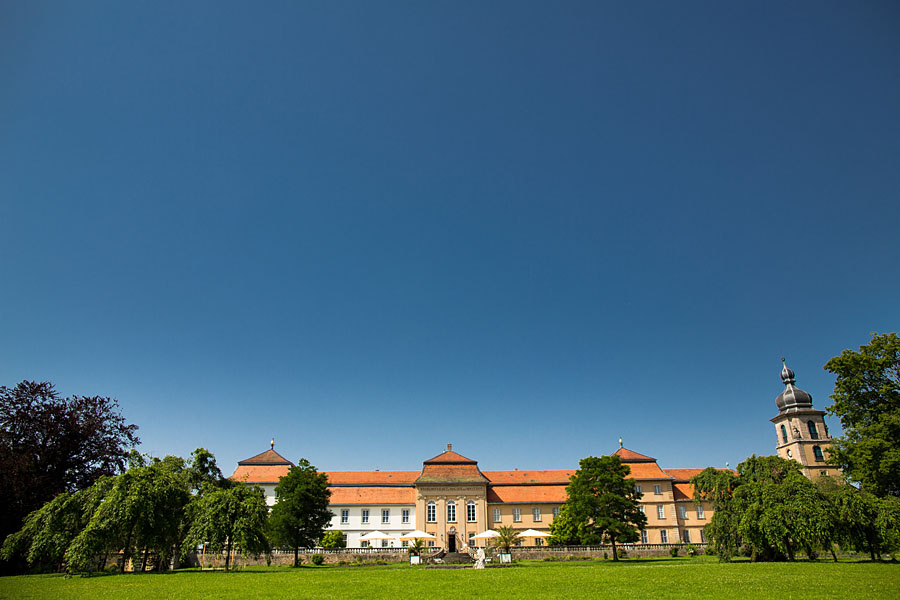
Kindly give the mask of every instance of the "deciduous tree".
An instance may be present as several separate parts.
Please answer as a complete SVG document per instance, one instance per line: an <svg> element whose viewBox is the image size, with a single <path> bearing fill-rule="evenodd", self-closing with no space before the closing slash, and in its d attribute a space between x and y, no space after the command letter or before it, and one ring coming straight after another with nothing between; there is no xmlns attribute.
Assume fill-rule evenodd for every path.
<svg viewBox="0 0 900 600"><path fill-rule="evenodd" d="M900 496L900 333L874 334L869 344L861 345L859 351L846 350L826 363L824 368L837 376L829 412L839 417L845 434L833 440L829 460L840 467L851 480L859 483L861 488L878 496Z"/></svg>
<svg viewBox="0 0 900 600"><path fill-rule="evenodd" d="M216 490L197 498L193 504L193 521L183 544L183 552L189 552L201 544L206 544L211 551L225 551L226 555L225 569L229 569L232 552L236 547L244 555L257 555L270 550L266 534L268 511L263 491L259 487L239 486Z"/></svg>
<svg viewBox="0 0 900 600"><path fill-rule="evenodd" d="M313 547L322 536L333 515L328 509L330 494L327 477L324 473L320 473L305 459L300 458L296 466L290 468L275 487L276 501L270 516L270 529L272 540L276 546L289 547L294 550L294 566L299 566L299 549Z"/></svg>
<svg viewBox="0 0 900 600"><path fill-rule="evenodd" d="M0 539L21 528L24 517L63 492L73 492L90 487L99 477L113 475L123 470L128 449L138 444L137 426L126 423L115 400L110 398L79 396L61 398L51 383L24 381L12 388L0 385L0 474L0 535Z"/></svg>

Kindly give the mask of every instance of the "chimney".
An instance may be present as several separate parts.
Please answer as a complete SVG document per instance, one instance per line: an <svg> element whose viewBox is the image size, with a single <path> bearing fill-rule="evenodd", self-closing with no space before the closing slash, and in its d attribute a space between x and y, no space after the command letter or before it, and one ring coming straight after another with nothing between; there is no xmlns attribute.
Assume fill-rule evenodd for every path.
<svg viewBox="0 0 900 600"><path fill-rule="evenodd" d="M449 443L447 445L447 452L452 451L452 445L453 444Z"/></svg>

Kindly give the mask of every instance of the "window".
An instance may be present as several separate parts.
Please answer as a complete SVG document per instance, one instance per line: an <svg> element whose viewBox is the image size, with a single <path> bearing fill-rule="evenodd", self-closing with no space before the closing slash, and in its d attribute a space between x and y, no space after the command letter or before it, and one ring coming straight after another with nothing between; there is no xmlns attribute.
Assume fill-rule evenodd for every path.
<svg viewBox="0 0 900 600"><path fill-rule="evenodd" d="M560 512L560 507L553 507L552 512L554 519L559 516Z"/></svg>
<svg viewBox="0 0 900 600"><path fill-rule="evenodd" d="M513 511L514 522L521 522L521 509L519 508L514 508Z"/></svg>
<svg viewBox="0 0 900 600"><path fill-rule="evenodd" d="M363 509L362 512L362 523L365 524L369 522L369 510L367 509Z"/></svg>
<svg viewBox="0 0 900 600"><path fill-rule="evenodd" d="M436 505L435 501L428 501L426 509L426 522L432 523L436 522Z"/></svg>
<svg viewBox="0 0 900 600"><path fill-rule="evenodd" d="M435 541L433 540L428 540L427 546L430 547L435 547Z"/></svg>
<svg viewBox="0 0 900 600"><path fill-rule="evenodd" d="M654 494L657 495L661 495L661 486L657 484L658 485L654 485Z"/></svg>
<svg viewBox="0 0 900 600"><path fill-rule="evenodd" d="M696 509L697 511L697 519L705 519L704 510L703 506L702 505L698 505Z"/></svg>
<svg viewBox="0 0 900 600"><path fill-rule="evenodd" d="M402 547L407 548L409 544L409 541L407 540L402 540L401 543Z"/></svg>
<svg viewBox="0 0 900 600"><path fill-rule="evenodd" d="M817 429L814 421L811 420L807 422L807 426L810 434L811 439L815 440L819 439Z"/></svg>
<svg viewBox="0 0 900 600"><path fill-rule="evenodd" d="M645 508L643 505L639 505L638 509L641 513L645 514Z"/></svg>
<svg viewBox="0 0 900 600"><path fill-rule="evenodd" d="M409 523L410 511L407 509L403 509L401 514L402 516L402 523L407 524Z"/></svg>
<svg viewBox="0 0 900 600"><path fill-rule="evenodd" d="M665 544L668 543L668 538L667 531L665 530L661 530L660 533L660 537L661 543Z"/></svg>
<svg viewBox="0 0 900 600"><path fill-rule="evenodd" d="M369 547L369 541L365 540L361 540L360 542L360 546L361 548L365 548Z"/></svg>
<svg viewBox="0 0 900 600"><path fill-rule="evenodd" d="M641 543L643 544L647 544L648 542L648 535L647 531L643 530L640 532L641 538Z"/></svg>
<svg viewBox="0 0 900 600"><path fill-rule="evenodd" d="M541 520L541 511L540 507L537 507L533 508L533 518L534 522L540 522Z"/></svg>
<svg viewBox="0 0 900 600"><path fill-rule="evenodd" d="M342 537L345 549L347 547L348 539L348 535L346 534L342 534Z"/></svg>
<svg viewBox="0 0 900 600"><path fill-rule="evenodd" d="M340 520L341 524L347 524L349 521L349 510L347 509L342 509L340 512Z"/></svg>
<svg viewBox="0 0 900 600"><path fill-rule="evenodd" d="M538 546L542 546L543 544L543 539L539 537L535 538L535 545Z"/></svg>
<svg viewBox="0 0 900 600"><path fill-rule="evenodd" d="M686 529L682 531L682 542L687 543L691 543L690 535L690 531Z"/></svg>
<svg viewBox="0 0 900 600"><path fill-rule="evenodd" d="M818 446L813 446L813 450L814 456L816 461L824 462L825 459L822 452L821 448Z"/></svg>
<svg viewBox="0 0 900 600"><path fill-rule="evenodd" d="M783 443L788 443L788 437L786 428L784 424L780 426Z"/></svg>
<svg viewBox="0 0 900 600"><path fill-rule="evenodd" d="M665 519L665 509L663 505L657 505L658 520L659 519Z"/></svg>
<svg viewBox="0 0 900 600"><path fill-rule="evenodd" d="M701 528L700 533L700 538L702 543L707 543L707 539L705 534L705 530Z"/></svg>
<svg viewBox="0 0 900 600"><path fill-rule="evenodd" d="M680 517L682 520L687 519L687 511L685 506L679 506L679 511Z"/></svg>
<svg viewBox="0 0 900 600"><path fill-rule="evenodd" d="M390 510L388 509L382 509L381 523L384 524L388 524L390 520Z"/></svg>
<svg viewBox="0 0 900 600"><path fill-rule="evenodd" d="M475 501L468 501L466 506L467 516L467 522L472 523L476 522L476 506Z"/></svg>
<svg viewBox="0 0 900 600"><path fill-rule="evenodd" d="M447 522L456 522L456 505L455 501L451 500L447 502Z"/></svg>
<svg viewBox="0 0 900 600"><path fill-rule="evenodd" d="M496 524L497 523L501 521L501 510L498 508L494 508L493 511L493 520Z"/></svg>
<svg viewBox="0 0 900 600"><path fill-rule="evenodd" d="M382 540L381 541L381 547L385 548L388 547L388 540L384 539Z"/></svg>
<svg viewBox="0 0 900 600"><path fill-rule="evenodd" d="M635 491L637 494L641 494L642 492L642 486L640 485L635 485Z"/></svg>

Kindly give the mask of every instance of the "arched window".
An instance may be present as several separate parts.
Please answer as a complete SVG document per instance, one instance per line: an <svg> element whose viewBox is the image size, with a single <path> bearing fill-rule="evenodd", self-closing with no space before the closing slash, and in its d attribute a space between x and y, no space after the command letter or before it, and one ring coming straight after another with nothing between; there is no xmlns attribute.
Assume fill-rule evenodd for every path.
<svg viewBox="0 0 900 600"><path fill-rule="evenodd" d="M807 424L811 439L819 439L817 429L814 421L810 420L807 423Z"/></svg>
<svg viewBox="0 0 900 600"><path fill-rule="evenodd" d="M787 443L788 441L788 437L786 428L784 424L782 424L781 427L781 433L783 441L783 443Z"/></svg>
<svg viewBox="0 0 900 600"><path fill-rule="evenodd" d="M467 513L467 522L471 523L476 522L476 505L473 500L469 500L466 507Z"/></svg>
<svg viewBox="0 0 900 600"><path fill-rule="evenodd" d="M455 501L451 500L447 502L447 522L456 522L456 505Z"/></svg>
<svg viewBox="0 0 900 600"><path fill-rule="evenodd" d="M823 462L824 462L825 459L822 452L821 448L818 446L813 446L813 450L814 456L816 461Z"/></svg>
<svg viewBox="0 0 900 600"><path fill-rule="evenodd" d="M426 514L426 521L430 523L436 522L436 501L430 501L427 503Z"/></svg>

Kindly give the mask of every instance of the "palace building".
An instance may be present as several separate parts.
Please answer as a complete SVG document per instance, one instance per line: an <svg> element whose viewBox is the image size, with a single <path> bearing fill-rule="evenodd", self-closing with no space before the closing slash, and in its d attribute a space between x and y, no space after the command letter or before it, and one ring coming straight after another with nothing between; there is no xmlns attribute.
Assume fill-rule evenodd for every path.
<svg viewBox="0 0 900 600"><path fill-rule="evenodd" d="M484 545L473 538L478 533L501 526L549 532L549 525L566 500L566 487L575 470L535 470L481 471L476 461L455 453L449 443L445 452L423 462L421 471L326 471L332 493L330 508L334 516L329 528L344 532L349 547L366 546L360 536L378 530L396 539L376 541L384 547L407 545L396 538L416 528L436 536L432 544L453 552L468 546ZM713 512L708 502L695 503L689 479L703 469L661 469L654 458L620 447L614 454L632 469L630 475L643 495L641 506L649 522L642 534L641 543L701 543L706 541L703 528ZM266 452L240 462L232 478L263 487L269 504L275 504L274 486L293 464L276 452L274 445ZM524 540L525 545L542 545L545 539L538 537Z"/></svg>
<svg viewBox="0 0 900 600"><path fill-rule="evenodd" d="M327 471L331 494L330 507L333 516L329 529L342 531L350 548L369 545L360 536L377 531L392 537L374 542L383 547L406 546L399 537L413 530L422 530L436 537L428 543L451 552L485 544L474 535L501 526L549 532L549 526L566 500L566 486L577 469L543 470L481 471L476 461L456 453L449 443L445 451L423 462L420 471ZM623 447L613 452L630 468L630 477L643 495L639 503L648 520L639 544L706 543L704 527L714 513L710 502L694 502L690 478L701 472L702 468L660 468L656 459ZM777 446L778 455L800 462L807 477L835 473L835 468L824 464L824 454L830 443L823 412L812 409L812 397L794 386L794 374L785 366L781 373L786 390L775 400L780 413L773 419L779 439ZM275 504L275 485L293 464L275 451L274 439L269 450L240 462L231 478L263 488L269 505ZM539 546L546 542L542 537L525 538L524 545Z"/></svg>

